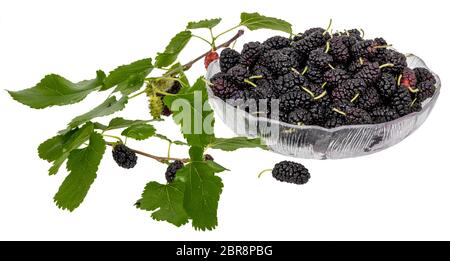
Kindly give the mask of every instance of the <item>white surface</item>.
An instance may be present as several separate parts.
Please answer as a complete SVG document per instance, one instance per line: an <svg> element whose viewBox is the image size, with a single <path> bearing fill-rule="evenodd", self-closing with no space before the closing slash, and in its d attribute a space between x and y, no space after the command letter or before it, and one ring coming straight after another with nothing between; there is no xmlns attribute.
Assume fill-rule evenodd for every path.
<svg viewBox="0 0 450 261"><path fill-rule="evenodd" d="M5 91L0 94L2 148L0 152L0 239L38 239L69 240L74 239L137 240L357 240L368 239L379 240L450 239L450 210L447 203L450 198L450 174L448 170L449 127L448 118L450 100L447 95L448 67L449 56L447 27L449 20L445 1L378 1L369 5L358 1L275 1L241 2L237 5L206 1L92 1L0 1L0 89L17 90L33 86L47 73L57 73L75 81L93 77L97 69L110 70L119 65L150 56L163 49L170 37L182 29L188 21L216 17L224 18L221 30L238 23L240 11L257 11L263 14L282 18L294 24L297 32L313 26L326 26L330 17L334 20L334 29L362 27L369 37L382 36L400 50L417 54L440 76L443 83L441 96L427 122L413 135L391 149L366 157L335 161L298 160L310 169L313 177L306 186L297 186L275 182L269 175L256 179L257 172L287 158L276 154L255 150L244 150L232 153L210 151L219 162L233 171L221 174L225 185L219 207L219 227L211 232L195 232L190 225L179 228L163 222L153 221L146 212L137 210L132 206L147 182L154 179L162 181L165 166L144 158L139 158L139 165L131 171L124 171L114 165L110 156L102 161L98 177L81 207L72 213L59 210L51 200L65 176L64 171L53 177L47 176L48 163L39 159L35 150L39 143L53 135L73 117L96 105L103 97L91 95L83 102L70 107L57 107L37 111L12 101ZM133 101L120 115L138 118L147 117L147 107L143 98ZM180 58L183 62L204 51L207 46L199 40L193 42ZM247 32L238 43L238 50L244 42L273 35L272 31ZM135 146L160 154L165 153L165 143L143 142ZM169 136L177 135L178 129L170 122L161 125ZM215 133L224 136L232 134L218 121ZM189 74L195 76L205 72L200 62ZM183 155L184 151L175 149L174 154Z"/></svg>

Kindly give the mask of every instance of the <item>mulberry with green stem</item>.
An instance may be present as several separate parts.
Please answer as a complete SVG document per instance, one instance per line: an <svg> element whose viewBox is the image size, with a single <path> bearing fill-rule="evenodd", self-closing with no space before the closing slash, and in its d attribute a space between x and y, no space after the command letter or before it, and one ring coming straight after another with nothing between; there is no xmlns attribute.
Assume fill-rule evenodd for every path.
<svg viewBox="0 0 450 261"><path fill-rule="evenodd" d="M309 180L311 176L307 168L302 164L290 161L281 161L275 165L272 171L272 175L275 179L279 181L284 182L300 185L306 184Z"/></svg>
<svg viewBox="0 0 450 261"><path fill-rule="evenodd" d="M310 94L300 89L295 89L293 90L288 92L280 96L279 102L279 106L281 111L289 112L294 110L299 107L304 108L309 108L312 103L313 103L314 99L314 97Z"/></svg>
<svg viewBox="0 0 450 261"><path fill-rule="evenodd" d="M298 73L294 72L291 71L286 74L279 76L276 81L274 87L275 87L277 92L281 95L293 89L302 85L306 83L306 78L302 75Z"/></svg>
<svg viewBox="0 0 450 261"><path fill-rule="evenodd" d="M392 107L396 110L399 115L402 116L409 114L411 111L411 107L413 100L411 96L409 91L405 88L397 88L395 92L392 94L390 103Z"/></svg>

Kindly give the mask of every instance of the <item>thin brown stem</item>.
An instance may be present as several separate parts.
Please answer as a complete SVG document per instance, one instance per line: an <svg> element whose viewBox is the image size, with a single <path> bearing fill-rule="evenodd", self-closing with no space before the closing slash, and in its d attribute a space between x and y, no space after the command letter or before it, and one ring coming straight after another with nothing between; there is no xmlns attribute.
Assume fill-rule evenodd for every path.
<svg viewBox="0 0 450 261"><path fill-rule="evenodd" d="M154 155L141 151L135 149L129 148L129 149L137 154L150 158L162 163L166 163L169 161L173 161L178 160L183 162L184 163L189 162L189 159L187 158L182 158L164 157ZM107 145L113 147L115 144L116 143L108 142Z"/></svg>
<svg viewBox="0 0 450 261"><path fill-rule="evenodd" d="M209 50L206 52L194 59L178 68L174 68L174 69L169 71L164 75L170 75L174 73L178 72L181 70L185 71L191 68L193 64L194 64L203 58L210 53L210 50ZM225 48L228 47L236 40L244 34L244 30L239 30L231 39L217 46L216 46L215 50L217 50L221 48Z"/></svg>

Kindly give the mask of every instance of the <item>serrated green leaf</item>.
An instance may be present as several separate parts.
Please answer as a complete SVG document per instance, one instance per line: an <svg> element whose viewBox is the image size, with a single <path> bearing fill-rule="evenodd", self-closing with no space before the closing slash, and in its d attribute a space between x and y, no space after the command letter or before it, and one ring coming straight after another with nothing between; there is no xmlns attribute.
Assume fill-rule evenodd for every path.
<svg viewBox="0 0 450 261"><path fill-rule="evenodd" d="M243 12L241 15L241 20L240 25L245 26L250 30L265 29L269 29L282 31L292 35L292 28L291 24L283 20L276 18L263 16L258 13L247 13Z"/></svg>
<svg viewBox="0 0 450 261"><path fill-rule="evenodd" d="M105 130L111 130L125 128L138 124L145 123L149 121L143 120L128 120L121 117L117 117L112 119L111 119L108 125L109 126L106 126Z"/></svg>
<svg viewBox="0 0 450 261"><path fill-rule="evenodd" d="M210 148L223 150L226 151L234 151L238 149L247 148L256 148L267 149L267 146L263 144L263 142L258 138L235 137L231 138L219 138L215 137L211 143L209 145Z"/></svg>
<svg viewBox="0 0 450 261"><path fill-rule="evenodd" d="M96 133L92 133L90 137L89 144L86 148L74 150L70 153L67 164L67 168L70 173L65 179L54 197L54 200L57 206L62 209L66 209L72 211L78 207L82 203L97 175L97 170L106 149L106 143L100 134Z"/></svg>
<svg viewBox="0 0 450 261"><path fill-rule="evenodd" d="M78 129L73 130L63 135L58 135L44 142L39 146L38 151L39 156L43 159L53 163L52 167L49 170L49 174L53 175L57 173L60 167L65 161L71 152L81 146L84 142L88 140L94 129L93 123L87 123L82 127Z"/></svg>
<svg viewBox="0 0 450 261"><path fill-rule="evenodd" d="M189 22L186 28L187 29L197 29L204 28L211 29L217 25L221 22L221 18L217 18L213 19L207 19L194 22Z"/></svg>
<svg viewBox="0 0 450 261"><path fill-rule="evenodd" d="M107 126L98 122L94 122L93 125L94 123L94 129L105 130L107 129Z"/></svg>
<svg viewBox="0 0 450 261"><path fill-rule="evenodd" d="M181 129L185 138L189 144L201 147L205 147L213 141L214 137L213 129L214 121L214 115L208 103L206 102L208 98L206 90L206 85L204 80L201 76L191 88L182 88L177 95L169 96L164 96L164 103L170 108L173 113L173 118L176 123L181 125Z"/></svg>
<svg viewBox="0 0 450 261"><path fill-rule="evenodd" d="M77 83L74 83L56 74L51 74L46 76L34 87L19 91L8 91L12 98L19 102L32 108L39 109L45 108L51 106L61 106L76 103L84 99L88 94L102 86L105 76L104 71L97 71L97 77L91 80L82 81Z"/></svg>
<svg viewBox="0 0 450 261"><path fill-rule="evenodd" d="M174 36L166 47L164 52L160 53L158 53L156 58L155 67L161 68L162 67L170 66L173 62L175 62L180 52L182 51L189 41L191 39L192 35L190 31L182 31Z"/></svg>
<svg viewBox="0 0 450 261"><path fill-rule="evenodd" d="M183 206L184 200L184 194L185 184L179 181L173 181L172 183L163 185L156 182L149 182L146 186L139 202L139 208L148 211L154 211L151 215L153 219L160 221L163 220L178 226L188 223L188 216Z"/></svg>
<svg viewBox="0 0 450 261"><path fill-rule="evenodd" d="M152 62L152 58L147 58L140 60L136 61L127 65L123 65L118 67L109 73L104 82L104 86L101 90L106 90L114 86L118 85L115 91L120 91L126 95L132 92L138 88L142 85L146 76L149 75L153 68Z"/></svg>
<svg viewBox="0 0 450 261"><path fill-rule="evenodd" d="M123 110L128 101L128 97L124 96L118 100L114 96L110 96L112 97L107 98L103 103L86 113L76 117L68 124L68 128L61 133L65 133L71 129L76 127L95 118L109 115L119 111Z"/></svg>
<svg viewBox="0 0 450 261"><path fill-rule="evenodd" d="M224 171L228 171L230 170L222 166L216 162L212 160L207 160L205 161L208 166L216 173L219 173Z"/></svg>
<svg viewBox="0 0 450 261"><path fill-rule="evenodd" d="M136 124L131 126L124 130L121 134L122 135L126 137L132 138L136 140L144 140L154 135L156 131L156 130L152 125L148 124L140 123L142 124Z"/></svg>
<svg viewBox="0 0 450 261"><path fill-rule="evenodd" d="M177 171L177 175L175 181L185 182L184 208L189 216L192 220L192 224L195 229L206 230L213 230L217 225L217 214L218 204L223 185L220 177L213 175L216 173L216 169L207 164L203 159L203 148L193 146L190 151L191 162L181 169Z"/></svg>
<svg viewBox="0 0 450 261"><path fill-rule="evenodd" d="M41 159L46 160L50 162L57 160L63 153L64 148L64 144L70 139L77 130L74 130L64 135L58 135L51 138L40 144L38 148L38 154Z"/></svg>

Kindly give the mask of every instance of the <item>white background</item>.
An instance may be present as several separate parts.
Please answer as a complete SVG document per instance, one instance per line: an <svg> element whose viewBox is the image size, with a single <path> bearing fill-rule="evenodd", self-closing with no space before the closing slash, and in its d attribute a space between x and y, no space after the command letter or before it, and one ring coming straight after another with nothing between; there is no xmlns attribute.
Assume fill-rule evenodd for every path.
<svg viewBox="0 0 450 261"><path fill-rule="evenodd" d="M297 160L307 166L312 174L310 182L304 187L276 182L269 175L257 180L257 172L287 158L277 154L255 150L243 150L232 153L210 151L217 161L232 170L221 175L225 185L219 207L219 227L211 232L195 232L190 225L179 228L169 224L152 220L147 213L136 209L132 206L149 180L163 181L165 166L141 157L135 169L127 171L117 167L107 152L95 182L81 207L72 213L60 210L52 203L52 198L67 173L61 171L57 176L47 177L48 163L38 158L36 148L43 141L52 136L73 117L86 111L104 99L106 94L93 94L81 103L68 107L55 107L44 110L34 110L13 101L5 91L0 93L1 122L0 173L0 239L107 240L384 240L450 239L450 217L449 131L448 62L449 58L448 11L444 1L303 1L241 1L237 4L214 1L51 1L47 0L33 1L0 1L0 89L18 90L34 86L46 73L57 73L75 81L92 78L98 68L108 71L119 65L150 56L163 49L170 38L184 27L188 21L217 17L225 19L216 31L230 27L238 22L240 11L257 12L291 21L296 32L315 26L326 26L330 17L334 19L333 29L363 27L369 37L382 36L402 52L411 52L423 58L430 67L442 77L443 89L434 111L422 127L410 137L388 150L366 157L334 161ZM130 118L149 118L146 103L143 97L133 101L120 115ZM130 142L135 147L161 155L166 153L166 143L151 140L141 143ZM180 58L183 62L207 50L207 46L195 38ZM238 50L246 40L262 40L276 33L272 31L247 32L237 45ZM179 128L169 121L157 126L168 135L176 138ZM222 136L232 136L230 132L218 119L215 132ZM188 73L192 78L204 73L203 64L199 63ZM184 156L184 149L175 149L174 154Z"/></svg>

